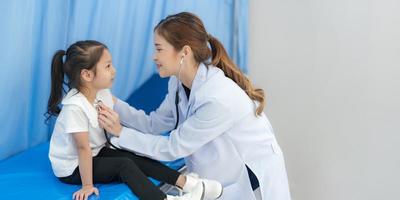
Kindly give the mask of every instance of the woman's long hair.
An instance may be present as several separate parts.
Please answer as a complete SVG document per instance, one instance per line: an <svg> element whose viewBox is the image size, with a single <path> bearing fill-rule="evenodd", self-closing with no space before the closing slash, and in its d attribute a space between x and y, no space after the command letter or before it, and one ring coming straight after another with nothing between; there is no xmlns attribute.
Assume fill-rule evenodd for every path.
<svg viewBox="0 0 400 200"><path fill-rule="evenodd" d="M265 95L263 90L259 88L255 88L250 81L235 64L229 57L225 49L219 40L207 33L203 24L199 17L191 13L186 12L182 12L174 15L171 15L160 21L154 29L154 31L164 38L178 51L182 49L186 45L190 46L193 52L195 60L198 62L206 62L211 56L211 64L221 69L227 77L231 79L244 90L249 97L259 103L255 112L257 116L262 114L265 104ZM207 43L210 44L211 49L209 48Z"/></svg>

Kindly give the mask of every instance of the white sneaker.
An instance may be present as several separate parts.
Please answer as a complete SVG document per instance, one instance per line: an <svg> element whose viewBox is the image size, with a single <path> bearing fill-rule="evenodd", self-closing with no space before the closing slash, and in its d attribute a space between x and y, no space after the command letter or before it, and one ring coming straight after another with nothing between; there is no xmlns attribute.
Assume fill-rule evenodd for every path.
<svg viewBox="0 0 400 200"><path fill-rule="evenodd" d="M218 181L205 179L200 179L198 175L194 173L189 173L191 174L186 175L186 182L183 188L183 192L190 192L193 190L194 186L200 182L204 185L204 199L207 200L213 200L218 198L222 195L223 191L223 189L222 185Z"/></svg>
<svg viewBox="0 0 400 200"><path fill-rule="evenodd" d="M182 196L173 196L167 195L167 200L204 200L204 196L205 190L204 183L202 182L197 182L199 183L195 185L191 191L187 193Z"/></svg>

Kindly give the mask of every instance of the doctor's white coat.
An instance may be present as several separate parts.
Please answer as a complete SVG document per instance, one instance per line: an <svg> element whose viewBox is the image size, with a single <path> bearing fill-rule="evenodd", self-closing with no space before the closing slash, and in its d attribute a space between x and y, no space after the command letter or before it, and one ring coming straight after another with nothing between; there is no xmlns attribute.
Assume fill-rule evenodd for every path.
<svg viewBox="0 0 400 200"><path fill-rule="evenodd" d="M220 199L229 200L255 200L246 168L246 164L252 170L259 180L262 200L289 200L290 196L288 183L283 156L280 148L275 138L272 127L264 113L256 118L255 113L256 105L237 84L225 76L222 70L211 65L200 64L197 73L193 82L189 99L188 100L181 84L179 91L180 101L178 105L180 114L180 120L178 128L170 133L169 137L158 135L174 128L176 122L175 93L178 85L176 77L171 77L169 81L168 92L165 99L157 110L147 115L142 110L137 110L121 100L117 101L114 110L119 114L121 122L124 126L120 135L119 143L121 147L147 156L157 160L169 161L184 158L189 171L197 173L201 177L220 181L224 187L224 193Z"/></svg>

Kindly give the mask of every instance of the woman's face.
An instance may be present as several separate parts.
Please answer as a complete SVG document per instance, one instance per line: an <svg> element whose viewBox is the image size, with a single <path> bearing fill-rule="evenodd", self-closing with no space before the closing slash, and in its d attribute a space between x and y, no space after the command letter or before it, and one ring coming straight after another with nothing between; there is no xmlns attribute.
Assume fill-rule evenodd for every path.
<svg viewBox="0 0 400 200"><path fill-rule="evenodd" d="M154 34L154 39L155 51L153 57L154 62L156 63L159 74L162 77L168 77L177 74L179 69L179 64L181 57L174 47L155 31Z"/></svg>

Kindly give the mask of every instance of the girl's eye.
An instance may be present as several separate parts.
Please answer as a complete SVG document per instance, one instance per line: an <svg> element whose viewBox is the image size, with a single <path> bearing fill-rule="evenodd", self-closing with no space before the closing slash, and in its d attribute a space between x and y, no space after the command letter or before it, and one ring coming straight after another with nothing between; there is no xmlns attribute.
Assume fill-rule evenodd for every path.
<svg viewBox="0 0 400 200"><path fill-rule="evenodd" d="M106 68L110 68L110 64L109 63L106 67Z"/></svg>
<svg viewBox="0 0 400 200"><path fill-rule="evenodd" d="M157 51L161 51L163 49L157 49Z"/></svg>

